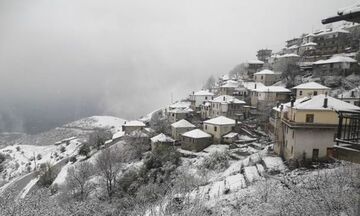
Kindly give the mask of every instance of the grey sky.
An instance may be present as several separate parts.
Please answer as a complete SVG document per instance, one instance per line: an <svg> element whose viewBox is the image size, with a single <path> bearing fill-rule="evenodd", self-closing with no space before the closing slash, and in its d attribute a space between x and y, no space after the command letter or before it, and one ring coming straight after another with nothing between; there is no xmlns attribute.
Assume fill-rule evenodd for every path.
<svg viewBox="0 0 360 216"><path fill-rule="evenodd" d="M44 106L48 103L63 103L81 100L91 101L96 105L99 112L116 114L125 118L133 118L169 103L171 92L177 100L196 88L201 88L207 77L226 73L236 65L248 59L255 58L256 50L262 48L269 48L277 50L284 46L285 40L322 27L320 20L328 16L334 15L338 8L353 4L355 0L272 0L229 0L225 1L199 0L130 0L126 1L92 0L34 0L30 1L10 0L0 0L0 104L4 107L17 102L32 101Z"/></svg>

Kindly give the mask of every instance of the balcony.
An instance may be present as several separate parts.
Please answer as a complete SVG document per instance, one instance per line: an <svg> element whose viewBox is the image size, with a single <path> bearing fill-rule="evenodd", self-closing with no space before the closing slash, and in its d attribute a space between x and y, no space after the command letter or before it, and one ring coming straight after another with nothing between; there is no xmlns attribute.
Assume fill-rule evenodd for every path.
<svg viewBox="0 0 360 216"><path fill-rule="evenodd" d="M334 157L338 159L346 160L358 163L360 163L360 112L347 112L341 111L338 112L339 120L338 128L335 140L336 144L334 147Z"/></svg>

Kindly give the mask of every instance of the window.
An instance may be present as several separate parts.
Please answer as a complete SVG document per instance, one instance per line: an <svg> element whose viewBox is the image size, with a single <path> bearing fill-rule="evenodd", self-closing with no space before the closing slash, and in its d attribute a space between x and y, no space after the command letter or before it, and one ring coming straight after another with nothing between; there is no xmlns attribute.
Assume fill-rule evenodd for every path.
<svg viewBox="0 0 360 216"><path fill-rule="evenodd" d="M214 127L214 131L217 131L217 127L215 125Z"/></svg>
<svg viewBox="0 0 360 216"><path fill-rule="evenodd" d="M207 100L207 96L205 96L205 100Z"/></svg>
<svg viewBox="0 0 360 216"><path fill-rule="evenodd" d="M207 130L207 125L205 125L205 130Z"/></svg>
<svg viewBox="0 0 360 216"><path fill-rule="evenodd" d="M299 95L302 96L303 94L303 92L301 91L299 91Z"/></svg>
<svg viewBox="0 0 360 216"><path fill-rule="evenodd" d="M291 154L293 154L293 145L291 148Z"/></svg>
<svg viewBox="0 0 360 216"><path fill-rule="evenodd" d="M318 92L316 91L314 91L314 96L318 95Z"/></svg>
<svg viewBox="0 0 360 216"><path fill-rule="evenodd" d="M314 114L306 114L306 123L313 123L314 121Z"/></svg>
<svg viewBox="0 0 360 216"><path fill-rule="evenodd" d="M263 74L261 77L261 80L263 80Z"/></svg>

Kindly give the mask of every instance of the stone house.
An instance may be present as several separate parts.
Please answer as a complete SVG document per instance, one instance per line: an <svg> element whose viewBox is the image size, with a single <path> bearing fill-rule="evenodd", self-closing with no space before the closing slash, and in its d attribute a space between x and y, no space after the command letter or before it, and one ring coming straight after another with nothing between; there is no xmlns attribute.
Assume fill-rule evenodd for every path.
<svg viewBox="0 0 360 216"><path fill-rule="evenodd" d="M170 147L175 145L175 140L168 136L162 133L155 136L150 139L151 141L151 149L153 150L157 148Z"/></svg>
<svg viewBox="0 0 360 216"><path fill-rule="evenodd" d="M207 147L212 144L212 136L209 134L199 129L195 129L190 131L189 131L182 134L181 137L181 148L186 150L198 152L201 151Z"/></svg>
<svg viewBox="0 0 360 216"><path fill-rule="evenodd" d="M219 143L221 143L223 135L227 134L235 129L236 121L233 119L228 118L224 116L219 116L215 118L213 118L211 119L203 122L203 130L207 133L211 134L213 136L214 142Z"/></svg>
<svg viewBox="0 0 360 216"><path fill-rule="evenodd" d="M336 55L326 60L320 60L313 63L313 76L316 77L327 76L331 75L340 76L346 76L352 74L350 73L358 72L359 68L359 66L356 60L352 58L345 56L340 55Z"/></svg>
<svg viewBox="0 0 360 216"><path fill-rule="evenodd" d="M171 126L172 138L178 141L181 140L181 134L182 134L188 131L192 130L196 128L196 126L187 121L188 120L183 119L171 124Z"/></svg>
<svg viewBox="0 0 360 216"><path fill-rule="evenodd" d="M125 134L128 134L132 132L133 131L137 130L141 130L145 128L146 126L143 122L135 120L131 121L126 121L122 127L123 132L125 132Z"/></svg>
<svg viewBox="0 0 360 216"><path fill-rule="evenodd" d="M226 116L230 118L239 119L242 115L243 117L245 111L244 106L247 103L232 96L226 95L221 95L208 102L210 103L210 118L213 118L217 116Z"/></svg>
<svg viewBox="0 0 360 216"><path fill-rule="evenodd" d="M269 86L272 85L281 79L281 73L276 73L273 71L266 69L264 70L263 70L254 74L255 80L255 82L260 82L264 84L265 86Z"/></svg>
<svg viewBox="0 0 360 216"><path fill-rule="evenodd" d="M291 92L291 91L283 87L279 86L264 86L266 87L259 88L254 90L254 94L251 95L251 105L255 107L257 107L257 109L261 111L265 110L270 109L276 105L277 103L281 103L288 102L290 98Z"/></svg>

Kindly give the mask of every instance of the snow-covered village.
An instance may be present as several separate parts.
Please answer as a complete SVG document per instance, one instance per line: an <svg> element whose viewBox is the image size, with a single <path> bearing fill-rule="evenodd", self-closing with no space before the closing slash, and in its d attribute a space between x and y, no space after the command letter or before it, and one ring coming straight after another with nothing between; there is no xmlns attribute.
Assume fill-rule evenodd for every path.
<svg viewBox="0 0 360 216"><path fill-rule="evenodd" d="M37 215L133 215L156 216L179 215L323 215L360 216L360 3L352 4L338 3L322 17L311 21L314 25L322 27L279 42L281 46L252 47L254 56L237 62L230 71L220 71L217 75L205 72L198 81L201 85L188 91L184 88L185 97L174 97L171 90L159 88L172 98L168 105L152 104L156 108L134 118L126 118L120 115L94 115L65 123L36 133L5 130L5 115L0 114L0 215L8 216ZM132 103L130 99L122 107L131 110L144 105ZM141 92L152 103L156 103L151 95ZM126 94L133 98L131 89L125 89ZM174 76L171 84L175 86L178 76ZM191 73L184 78L193 79ZM262 41L271 36L263 35ZM148 81L152 76L144 75ZM5 81L0 81L1 85L6 85ZM80 88L85 83L75 85ZM111 103L118 105L112 98ZM0 74L2 69L0 60Z"/></svg>

